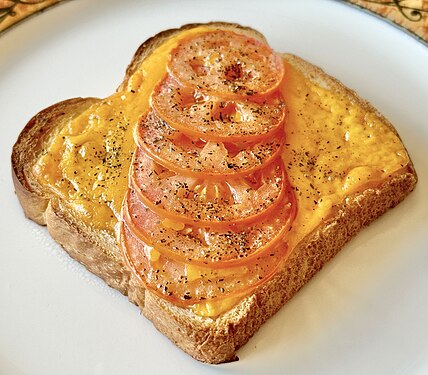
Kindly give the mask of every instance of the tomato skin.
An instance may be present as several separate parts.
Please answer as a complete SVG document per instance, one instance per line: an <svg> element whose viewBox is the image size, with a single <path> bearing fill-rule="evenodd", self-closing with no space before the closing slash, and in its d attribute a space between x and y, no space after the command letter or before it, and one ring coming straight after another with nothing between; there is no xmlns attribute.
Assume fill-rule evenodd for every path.
<svg viewBox="0 0 428 375"><path fill-rule="evenodd" d="M157 115L168 123L168 125L190 136L202 138L206 140L222 142L255 142L265 140L273 133L283 127L288 113L282 96L278 90L267 96L249 99L244 98L231 100L226 100L214 95L205 95L195 88L182 86L168 75L157 86L151 98L152 106Z"/></svg>
<svg viewBox="0 0 428 375"><path fill-rule="evenodd" d="M216 230L191 226L178 222L169 222L145 206L138 198L136 192L130 189L123 206L123 220L134 235L169 259L182 262L188 262L210 268L225 268L247 263L253 258L262 254L270 248L276 245L288 231L295 216L296 210L294 195L290 188L287 192L279 206L274 212L263 220L240 226L234 224L222 230Z"/></svg>
<svg viewBox="0 0 428 375"><path fill-rule="evenodd" d="M142 149L138 148L134 156L133 166L130 173L130 179L131 187L135 189L139 197L144 204L160 215L183 223L214 228L225 228L232 222L242 224L261 219L270 213L281 200L285 192L285 169L280 158L265 168L247 176L226 181L206 181L196 178L179 176L154 162Z"/></svg>
<svg viewBox="0 0 428 375"><path fill-rule="evenodd" d="M251 97L258 97L266 95L277 89L284 76L284 68L282 60L272 49L265 44L253 38L225 30L218 30L201 33L183 40L171 51L168 71L182 86L196 87L205 93L214 93L218 97L229 99L239 99Z"/></svg>
<svg viewBox="0 0 428 375"><path fill-rule="evenodd" d="M225 180L247 175L259 169L264 168L278 156L282 148L283 133L278 132L262 143L249 144L245 143L236 144L228 143L207 142L201 139L192 139L168 126L162 119L158 118L153 111L142 117L136 129L135 139L137 143L152 159L172 171L184 176L197 176L209 179Z"/></svg>

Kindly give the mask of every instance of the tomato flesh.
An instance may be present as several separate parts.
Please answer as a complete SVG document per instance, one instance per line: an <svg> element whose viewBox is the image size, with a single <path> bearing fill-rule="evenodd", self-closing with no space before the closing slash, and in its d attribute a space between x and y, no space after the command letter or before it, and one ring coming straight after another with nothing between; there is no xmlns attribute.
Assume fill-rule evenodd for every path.
<svg viewBox="0 0 428 375"><path fill-rule="evenodd" d="M220 141L254 141L266 139L267 135L282 127L286 116L286 109L284 100L278 91L257 101L243 100L226 100L213 96L207 96L200 93L198 89L180 86L175 80L167 76L156 88L151 98L153 107L159 116L167 122L170 126L191 136L197 136L207 140Z"/></svg>
<svg viewBox="0 0 428 375"><path fill-rule="evenodd" d="M127 225L133 232L137 236L147 244L154 247L162 254L169 258L184 262L192 261L192 264L199 264L210 267L224 267L237 264L237 262L244 263L256 254L259 254L279 241L288 230L294 217L295 205L292 201L294 196L289 191L284 197L278 208L270 215L262 220L245 225L233 225L222 230L215 230L208 227L198 227L168 220L161 217L142 203L135 191L131 189L128 194L124 207L124 219Z"/></svg>
<svg viewBox="0 0 428 375"><path fill-rule="evenodd" d="M201 226L217 227L227 225L232 222L239 223L249 222L269 213L279 201L284 192L284 186L285 172L280 158L265 168L247 176L226 181L211 181L193 177L180 176L156 163L144 153L142 149L138 148L135 154L131 179L133 185L143 202L160 215L176 219L181 222L192 223Z"/></svg>
<svg viewBox="0 0 428 375"><path fill-rule="evenodd" d="M207 178L212 177L219 179L235 178L239 175L246 175L269 164L278 154L281 149L283 138L283 133L277 133L264 142L252 144L242 143L238 144L226 142L207 142L199 138L193 139L186 136L170 127L151 111L147 116L143 117L138 126L137 133L137 144L144 149L147 154L165 167L179 174L190 176L198 174Z"/></svg>
<svg viewBox="0 0 428 375"><path fill-rule="evenodd" d="M180 42L176 48L171 51L168 67L170 74L183 85L199 88L201 91L209 93L214 92L216 96L226 98L238 98L265 95L276 89L282 80L284 73L282 59L270 48L258 40L226 30L218 30L198 34Z"/></svg>
<svg viewBox="0 0 428 375"><path fill-rule="evenodd" d="M268 253L258 257L244 266L240 265L232 268L222 269L215 269L198 266L187 263L171 260L158 253L132 233L126 224L122 222L120 233L121 241L127 261L136 274L148 289L161 297L169 300L180 306L187 306L208 300L212 301L223 298L227 295L229 297L254 288L274 275L288 249L286 244L281 244L271 249Z"/></svg>
<svg viewBox="0 0 428 375"><path fill-rule="evenodd" d="M186 307L199 303L221 300L226 297L243 296L275 275L287 255L288 247L283 238L291 228L297 209L294 193L287 180L284 164L280 156L284 146L284 127L288 111L279 88L284 74L283 60L266 45L255 39L226 30L216 30L201 33L180 40L170 53L166 76L157 84L150 98L150 109L141 119L135 131L136 148L129 176L129 189L123 203L119 237L124 256L130 267L146 288L158 296L179 306Z"/></svg>

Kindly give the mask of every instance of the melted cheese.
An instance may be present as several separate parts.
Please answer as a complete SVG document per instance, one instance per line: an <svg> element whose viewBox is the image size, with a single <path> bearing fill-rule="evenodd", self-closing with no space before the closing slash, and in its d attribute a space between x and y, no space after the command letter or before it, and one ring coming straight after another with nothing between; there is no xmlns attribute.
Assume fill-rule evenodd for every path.
<svg viewBox="0 0 428 375"><path fill-rule="evenodd" d="M155 86L165 75L170 50L175 47L180 39L194 33L205 31L207 27L199 27L169 39L144 61L129 79L125 88L105 99L98 101L84 112L72 120L67 119L56 127L56 133L52 135L44 148L45 151L32 168L32 173L41 185L45 186L63 199L74 210L80 213L82 219L87 225L113 233L115 225L120 215L121 205L128 186L128 173L135 146L133 135L135 127L141 115L149 110L149 98Z"/></svg>
<svg viewBox="0 0 428 375"><path fill-rule="evenodd" d="M399 170L409 162L409 157L397 135L388 127L376 113L368 111L357 102L346 96L335 91L313 84L289 64L285 62L285 79L281 89L289 109L289 118L286 127L286 148L283 156L290 182L294 187L298 204L298 212L291 231L286 240L292 248L322 221L329 217L333 206L343 201L345 197L379 183L383 179Z"/></svg>
<svg viewBox="0 0 428 375"><path fill-rule="evenodd" d="M383 123L376 113L369 113L356 102L335 92L313 84L285 61L285 78L281 88L290 112L286 130L286 146L283 156L290 180L297 194L298 212L292 230L287 237L291 251L294 246L331 213L332 207L348 195L362 190L369 184L376 184L388 175L393 174L409 162L408 156L398 137ZM133 132L140 116L148 110L150 93L166 72L169 52L176 44L179 39L206 29L201 27L181 34L166 41L152 54L141 65L129 79L125 88L109 97L94 104L77 118L64 120L45 146L45 151L31 170L38 181L66 201L85 223L99 230L106 230L112 233L119 217L122 201L128 187L128 170L135 147ZM196 304L191 307L197 315L215 317L231 308L241 300L242 296L226 297L220 301Z"/></svg>

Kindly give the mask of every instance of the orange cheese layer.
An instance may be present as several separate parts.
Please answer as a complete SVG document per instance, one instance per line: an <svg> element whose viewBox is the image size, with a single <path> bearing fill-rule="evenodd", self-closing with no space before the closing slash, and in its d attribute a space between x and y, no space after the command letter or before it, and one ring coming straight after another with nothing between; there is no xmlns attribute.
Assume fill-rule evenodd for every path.
<svg viewBox="0 0 428 375"><path fill-rule="evenodd" d="M165 74L170 50L175 47L178 41L187 35L206 30L205 26L191 30L167 41L157 49L156 53L150 55L130 78L126 88L94 104L84 112L72 120L66 119L50 138L45 148L46 152L31 169L40 184L47 187L69 204L71 208L80 213L84 222L91 226L112 232L119 217L122 201L128 185L128 173L135 146L133 139L133 132L138 120L149 109L149 97L155 86Z"/></svg>
<svg viewBox="0 0 428 375"><path fill-rule="evenodd" d="M285 78L281 88L290 113L286 128L286 146L283 156L290 181L295 188L298 205L298 213L287 239L291 249L330 214L333 206L341 202L345 197L362 190L369 184L375 184L387 176L399 170L409 162L408 156L400 140L382 121L375 112L368 112L354 101L333 91L313 84L284 60L285 66ZM34 165L31 171L38 181L66 201L70 207L81 215L81 219L89 226L112 233L119 217L121 204L128 187L128 173L132 155L134 151L133 131L140 116L146 112L149 106L149 97L155 85L165 75L169 52L182 37L208 29L201 27L183 33L164 42L139 68L130 78L124 90L96 103L78 117L64 122L50 138L45 146L46 151ZM197 315L215 317L228 310L241 300L242 296L228 298L216 303L201 303L193 306L193 310Z"/></svg>
<svg viewBox="0 0 428 375"><path fill-rule="evenodd" d="M295 189L298 206L298 213L287 241L292 248L322 221L330 216L333 206L343 201L346 197L363 190L369 186L375 185L401 169L409 162L409 157L399 137L382 120L375 112L369 112L353 99L334 91L313 84L289 64L285 63L286 71L282 89L284 97L289 109L289 118L286 127L286 149L283 156L289 178Z"/></svg>

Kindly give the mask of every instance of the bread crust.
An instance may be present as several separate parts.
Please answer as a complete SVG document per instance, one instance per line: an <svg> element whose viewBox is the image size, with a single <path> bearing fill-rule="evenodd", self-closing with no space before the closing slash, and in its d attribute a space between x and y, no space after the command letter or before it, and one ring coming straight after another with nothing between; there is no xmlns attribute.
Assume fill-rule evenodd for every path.
<svg viewBox="0 0 428 375"><path fill-rule="evenodd" d="M60 117L86 108L97 100L92 98L85 99L77 98L54 105L41 112L30 121L21 133L12 153L12 175L17 195L27 217L41 224L46 224L51 235L72 257L81 263L90 271L104 280L109 285L120 291L140 307L144 315L153 322L156 328L167 336L179 347L196 359L207 363L220 363L235 360L237 349L246 343L265 321L269 318L304 285L362 228L399 203L414 187L417 181L416 173L411 162L379 185L348 197L341 204L334 207L332 215L318 226L298 244L287 260L283 262L274 278L257 288L252 295L245 298L235 307L215 319L197 316L189 310L177 307L145 290L126 265L113 233L95 231L88 227L77 224L71 213L64 209L59 201L45 192L33 182L26 167L29 155L35 158L40 154L40 145L54 127ZM397 134L393 126L366 101L318 68L294 55L286 54L284 58L313 82L357 101L368 111L373 111ZM145 58L167 38L182 30L195 27L201 24L193 24L163 32L148 40L138 49L126 71L125 78L118 91L125 87L129 78ZM233 24L210 23L218 27L243 31L264 41L264 37L254 30ZM35 143L29 141L36 138Z"/></svg>

